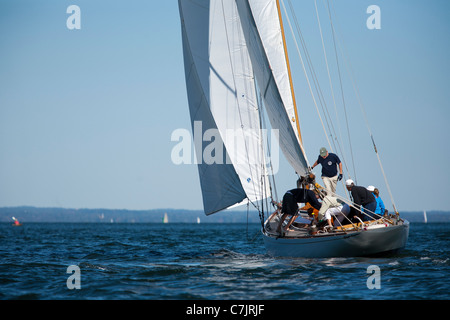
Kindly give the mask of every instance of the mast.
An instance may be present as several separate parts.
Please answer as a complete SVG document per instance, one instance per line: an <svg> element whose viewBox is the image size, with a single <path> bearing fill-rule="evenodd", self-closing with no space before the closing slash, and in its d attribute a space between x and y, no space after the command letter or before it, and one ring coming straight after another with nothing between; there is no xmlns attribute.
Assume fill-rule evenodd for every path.
<svg viewBox="0 0 450 320"><path fill-rule="evenodd" d="M284 29L282 17L279 0L276 0L277 9L280 23L281 33L283 42L283 46L285 54L289 81L291 89L292 96L295 115L295 120L298 133L298 137L301 144L303 145L302 139L299 122L298 118L298 114L293 84L290 66L287 48Z"/></svg>

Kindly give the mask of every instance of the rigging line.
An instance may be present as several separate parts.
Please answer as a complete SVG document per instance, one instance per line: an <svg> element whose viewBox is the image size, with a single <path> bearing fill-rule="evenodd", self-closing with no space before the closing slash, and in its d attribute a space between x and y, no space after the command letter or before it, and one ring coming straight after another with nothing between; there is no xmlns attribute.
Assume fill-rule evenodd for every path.
<svg viewBox="0 0 450 320"><path fill-rule="evenodd" d="M261 210L258 211L259 216L259 220L261 223L262 230L264 230L264 200L267 200L267 190L265 182L266 182L266 170L265 168L266 164L264 150L263 124L263 121L261 112L262 104L262 100L261 93L259 92L255 82L255 87L256 101L258 105L259 125L260 135L259 133L260 145L260 152L261 161L260 166L261 174L260 178L261 206ZM272 196L272 189L270 189L270 196ZM270 182L269 180L269 188L270 186Z"/></svg>
<svg viewBox="0 0 450 320"><path fill-rule="evenodd" d="M345 44L342 38L341 40L342 46L339 46L340 50L345 62L347 67L347 71L352 82L353 87L359 104L363 114L366 126L369 132L374 148L385 182L394 210L398 214L392 192L391 191L389 183L382 164L380 156L376 147L374 139L371 128L368 121L367 114L360 95L358 86L357 86L354 75L353 70L351 66L351 62L347 58L348 54L345 54L346 50ZM333 11L335 11L333 4L332 3Z"/></svg>
<svg viewBox="0 0 450 320"><path fill-rule="evenodd" d="M341 94L346 122L347 131L349 142L350 151L352 162L355 179L355 181L357 181L357 177L356 172L352 146L350 132L346 106L342 80L340 68L339 59L336 46L336 38L334 26L331 14L329 3L329 1L327 0L328 15L329 15L331 29L332 31L333 44L335 53L336 63L337 66L340 85Z"/></svg>
<svg viewBox="0 0 450 320"><path fill-rule="evenodd" d="M332 82L330 70L326 51L323 35L320 19L318 10L317 5L317 0L314 1L315 7L316 13L321 39L325 62L328 75L329 82L331 90L331 94L333 102L336 118L338 124L339 140L337 140L340 152L342 156L345 168L347 172L349 172L345 155L346 153L344 149L341 145L339 141L342 140L342 134L338 113L337 108L336 97L335 99L334 88Z"/></svg>
<svg viewBox="0 0 450 320"><path fill-rule="evenodd" d="M308 49L305 42L294 10L291 2L289 1L290 8L292 13L297 30L302 43L303 48L305 52L308 63L308 66L312 75L317 93L319 97L322 109L329 129L330 135L333 139L333 144L337 150L338 149L341 154L345 154L343 151L340 143L336 133L332 118L328 110L327 104L324 97L317 75L315 71L314 66L310 57ZM320 19L319 21L319 29L320 27ZM346 164L344 157L344 164ZM337 147L335 146L337 142ZM330 146L331 150L333 148Z"/></svg>
<svg viewBox="0 0 450 320"><path fill-rule="evenodd" d="M235 92L235 96L237 104L239 119L241 126L245 148L245 154L247 158L247 161L251 177L253 177L253 172L249 154L249 147L246 138L245 140L244 127L242 117L242 111L237 92ZM232 58L232 52L230 48L229 38L229 32L227 23L225 15L225 10L224 5L222 0L222 15L226 34L227 44L227 48L229 53L228 57L230 63L234 87L237 88L236 82L235 67ZM245 65L243 51L239 50L242 65ZM251 180L252 185L254 193L257 194L257 187L252 178ZM244 80L244 91L247 97L249 90L246 82ZM238 38L242 39L243 37L240 31L240 28L237 28ZM237 13L236 16L240 16Z"/></svg>
<svg viewBox="0 0 450 320"><path fill-rule="evenodd" d="M334 88L332 82L331 76L325 45L319 14L317 5L317 1L315 0L315 7L317 20L321 38L321 40L324 56L331 92L336 118L335 118L338 124L339 139L334 128L333 122L331 116L329 115L336 141L347 175L351 177L350 171L347 162L347 153L344 149L343 145L341 145L340 141L343 141L341 128L337 109L337 105L334 93ZM341 181L344 190L348 197L350 197L346 189L343 181ZM327 112L328 114L328 107Z"/></svg>
<svg viewBox="0 0 450 320"><path fill-rule="evenodd" d="M380 155L376 146L374 138L369 124L367 119L367 115L363 104L361 100L358 88L352 77L352 83L358 99L359 104L364 115L365 120L367 128L369 132L371 139L379 164L388 191L394 210L394 212L398 213L390 186L388 182L380 156Z"/></svg>
<svg viewBox="0 0 450 320"><path fill-rule="evenodd" d="M258 235L259 237L259 232L257 232L251 239L249 236L249 220L248 222L249 214L249 202L247 202L247 213L246 230L246 235L247 241L251 243L254 242L257 237Z"/></svg>
<svg viewBox="0 0 450 320"><path fill-rule="evenodd" d="M281 3L287 19L291 32L293 36L294 42L296 46L297 50L302 66L308 85L313 101L315 106L324 131L326 132L322 117L321 118L320 112L318 108L317 102L314 96L309 79L308 75L307 74L302 56L296 39L293 30L290 20L287 14L286 8L283 0L281 0ZM327 135L325 134L327 140L329 145L331 146L331 144L329 140Z"/></svg>
<svg viewBox="0 0 450 320"><path fill-rule="evenodd" d="M266 181L264 173L262 176L261 174L261 184L263 188L263 192L265 196L262 200L261 198L261 203L262 209L259 216L260 216L260 220L262 228L264 228L264 221L265 217L264 212L264 203L266 200L266 206L267 204L267 195L266 191L267 191L265 187L265 183Z"/></svg>
<svg viewBox="0 0 450 320"><path fill-rule="evenodd" d="M294 20L303 48L305 52L308 65L310 71L312 76L317 93L325 118L330 133L330 137L334 138L332 141L335 148L339 150L342 155L345 155L343 151L340 143L337 137L336 131L333 124L332 118L330 114L320 85L311 59L299 25L291 1L289 1L290 8L293 16ZM343 156L343 161L347 172L349 172L345 156ZM332 152L334 152L332 147L330 143L329 144ZM327 135L325 128L324 129L325 135ZM345 185L343 189L345 190Z"/></svg>
<svg viewBox="0 0 450 320"><path fill-rule="evenodd" d="M349 172L345 155L341 146L340 142L337 138L336 130L333 124L332 118L329 111L316 73L305 42L294 10L291 1L289 0L289 4L300 39L307 58L308 66L312 76L317 93L325 118L330 133L330 137L334 137L333 144L339 151L343 156L343 161L347 172ZM334 152L332 148L330 142L329 144L332 152ZM327 133L324 127L325 136L327 136ZM318 19L319 23L320 28L320 19ZM346 190L344 185L342 181L345 191ZM337 147L335 146L337 142ZM322 40L323 43L323 37Z"/></svg>
<svg viewBox="0 0 450 320"><path fill-rule="evenodd" d="M264 147L264 137L263 133L265 128L263 124L263 119L262 110L263 104L261 95L255 83L255 87L256 101L258 105L259 124L260 134L260 155L261 163L260 161L261 171L261 182L260 186L262 212L262 216L260 211L259 215L262 226L264 229L264 200L268 201L267 200L268 194L267 196L267 191L266 182L268 182L269 186L270 197L272 198L272 190L269 178L266 179L266 165Z"/></svg>
<svg viewBox="0 0 450 320"><path fill-rule="evenodd" d="M368 208L363 208L365 211L364 211L360 208L364 206L360 205L358 205L351 200L346 199L338 194L335 193L330 191L331 195L335 197L348 205L349 205L349 207L353 208L357 211L358 211L363 215L367 215L365 216L371 217L368 213L364 212L366 211L382 219L386 221L390 221L381 215L367 209Z"/></svg>
<svg viewBox="0 0 450 320"><path fill-rule="evenodd" d="M323 112L328 129L330 133L330 137L333 138L334 127L331 122L331 127L333 127L333 131L330 127L330 122L331 118L329 114L323 94L316 74L313 65L307 46L302 33L292 5L291 1L289 0L289 4L291 12L293 16L294 21L305 55L309 71L310 71L311 75L314 85L319 101L321 107ZM334 152L330 142L329 141L329 146L332 152ZM336 145L334 143L334 139L332 139L334 147L336 148ZM324 129L325 136L328 132Z"/></svg>
<svg viewBox="0 0 450 320"><path fill-rule="evenodd" d="M336 194L335 193L335 197L345 202L351 207L360 212L360 213L369 217L371 217L366 211L383 219L383 220L387 220L387 219L383 217L383 216L365 208L361 205L358 205L352 201L345 200L344 198ZM360 208L363 207L363 209ZM364 212L363 210L364 208Z"/></svg>
<svg viewBox="0 0 450 320"><path fill-rule="evenodd" d="M257 109L259 118L259 147L260 147L258 151L259 153L260 165L261 166L260 170L262 170L261 179L265 178L264 177L264 168L265 162L264 153L263 130L261 114L262 103L260 93L257 86L256 81L254 82L255 96L257 105ZM261 200L262 210L264 210L263 205L265 194L264 182L262 180L260 184L259 194L261 195ZM261 219L261 214L260 216L260 221Z"/></svg>
<svg viewBox="0 0 450 320"><path fill-rule="evenodd" d="M272 178L272 182L271 184L270 182L270 178L268 178L269 182L270 194L271 200L274 200L273 195L278 200L277 190L276 187L274 169L273 171L272 156L271 149L269 143L269 138L268 133L265 141L267 144L266 148L269 161L269 165L271 172ZM263 107L263 100L261 96L261 93L259 91L259 104L260 108L258 109L260 117L261 127L267 129L265 114L265 109L261 108ZM272 185L273 183L273 193L272 190Z"/></svg>

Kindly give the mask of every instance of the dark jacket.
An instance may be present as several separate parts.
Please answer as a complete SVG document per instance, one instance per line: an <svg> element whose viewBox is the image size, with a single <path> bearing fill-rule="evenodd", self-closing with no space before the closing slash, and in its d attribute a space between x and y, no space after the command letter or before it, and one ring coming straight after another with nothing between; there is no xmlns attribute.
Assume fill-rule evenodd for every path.
<svg viewBox="0 0 450 320"><path fill-rule="evenodd" d="M353 201L355 204L364 206L372 202L376 201L375 197L373 196L372 192L368 191L365 187L359 186L353 186L351 190L351 194L353 198Z"/></svg>
<svg viewBox="0 0 450 320"><path fill-rule="evenodd" d="M297 203L309 203L318 210L320 210L321 204L317 199L314 192L310 190L306 189L298 188L299 189L294 189L287 191L283 198L282 209L283 213L291 214L295 214L298 209Z"/></svg>

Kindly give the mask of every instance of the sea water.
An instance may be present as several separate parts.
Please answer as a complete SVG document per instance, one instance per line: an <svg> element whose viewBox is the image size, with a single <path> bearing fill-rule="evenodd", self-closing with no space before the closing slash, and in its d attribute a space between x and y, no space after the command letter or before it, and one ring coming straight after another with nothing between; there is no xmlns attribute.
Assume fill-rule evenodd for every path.
<svg viewBox="0 0 450 320"><path fill-rule="evenodd" d="M332 258L320 259L290 258L274 258L267 255L259 230L261 225L255 224L107 224L29 223L17 228L3 222L0 226L0 300L23 299L57 300L82 299L121 300L139 299L162 300L302 300L355 299L374 300L411 299L446 300L450 298L450 256L449 249L450 223L411 223L408 246L397 254L385 257ZM379 267L376 275L373 266ZM378 287L371 285L376 282Z"/></svg>

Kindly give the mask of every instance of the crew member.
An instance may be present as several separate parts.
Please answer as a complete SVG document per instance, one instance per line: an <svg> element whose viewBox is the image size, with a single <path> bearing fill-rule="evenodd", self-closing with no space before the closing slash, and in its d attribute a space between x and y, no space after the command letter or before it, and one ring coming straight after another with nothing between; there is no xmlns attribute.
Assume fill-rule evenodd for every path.
<svg viewBox="0 0 450 320"><path fill-rule="evenodd" d="M311 204L314 209L320 210L321 205L317 198L315 193L311 190L306 189L302 188L298 188L287 191L283 197L281 210L282 214L280 221L277 228L277 233L281 234L282 225L287 216L291 215L292 217L286 229L287 230L292 222L293 222L298 215L298 203L307 203Z"/></svg>
<svg viewBox="0 0 450 320"><path fill-rule="evenodd" d="M374 213L376 209L377 203L375 198L373 194L365 187L359 186L354 185L354 181L349 178L346 182L346 189L350 192L354 202L358 209L364 208L363 221L375 220L376 218Z"/></svg>
<svg viewBox="0 0 450 320"><path fill-rule="evenodd" d="M337 155L333 153L329 153L325 147L320 148L320 154L316 162L312 165L311 169L312 169L319 164L323 165L322 166L322 179L326 190L328 195L335 195L337 182L341 180L343 176L342 165L341 161ZM338 173L338 167L339 169L339 176Z"/></svg>

